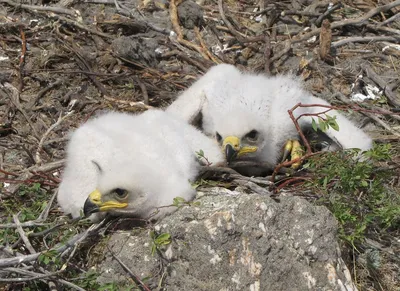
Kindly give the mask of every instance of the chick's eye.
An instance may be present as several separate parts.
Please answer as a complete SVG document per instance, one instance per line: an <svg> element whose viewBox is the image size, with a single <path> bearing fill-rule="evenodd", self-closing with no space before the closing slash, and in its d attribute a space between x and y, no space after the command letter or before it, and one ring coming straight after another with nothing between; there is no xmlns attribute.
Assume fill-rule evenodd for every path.
<svg viewBox="0 0 400 291"><path fill-rule="evenodd" d="M247 134L246 135L247 138L250 139L256 139L258 136L258 131L254 130L251 131Z"/></svg>
<svg viewBox="0 0 400 291"><path fill-rule="evenodd" d="M222 140L222 139L221 135L217 132L216 133L216 140L219 142L223 141Z"/></svg>
<svg viewBox="0 0 400 291"><path fill-rule="evenodd" d="M115 193L117 197L123 199L127 197L128 193L128 191L124 189L118 188L116 188L113 192Z"/></svg>

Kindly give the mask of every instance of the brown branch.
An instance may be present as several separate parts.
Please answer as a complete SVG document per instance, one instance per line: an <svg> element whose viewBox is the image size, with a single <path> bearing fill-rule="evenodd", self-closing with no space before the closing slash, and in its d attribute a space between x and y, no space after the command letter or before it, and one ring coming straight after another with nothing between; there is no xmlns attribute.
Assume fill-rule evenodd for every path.
<svg viewBox="0 0 400 291"><path fill-rule="evenodd" d="M26 46L26 38L25 33L22 26L20 26L21 44L22 48L21 49L21 53L19 63L19 73L20 81L19 92L22 92L24 86L24 82L23 78L24 74L23 72L25 61L25 57L27 49Z"/></svg>
<svg viewBox="0 0 400 291"><path fill-rule="evenodd" d="M198 27L196 26L195 28L194 26L194 30L197 38L200 43L200 44L204 51L206 53L210 60L212 60L215 64L219 64L222 62L216 58L208 49L202 37Z"/></svg>
<svg viewBox="0 0 400 291"><path fill-rule="evenodd" d="M181 2L180 0L177 4L178 1L174 0L171 0L169 4L170 6L170 17L173 27L174 30L177 35L177 41L181 44L193 49L200 53L204 59L209 59L208 54L204 53L201 47L195 44L184 39L182 30L179 24L179 20L178 16L177 5Z"/></svg>
<svg viewBox="0 0 400 291"><path fill-rule="evenodd" d="M308 181L311 179L307 177L292 177L282 183L275 189L274 193L278 193L281 189L287 186L291 183L298 181Z"/></svg>
<svg viewBox="0 0 400 291"><path fill-rule="evenodd" d="M149 105L149 98L147 90L145 85L140 79L138 76L135 76L135 80L138 84L142 92L143 98L143 102L145 105Z"/></svg>
<svg viewBox="0 0 400 291"><path fill-rule="evenodd" d="M227 18L224 11L223 4L223 0L218 0L218 7L220 15L224 23L228 28L232 35L234 35L237 40L241 43L245 43L262 41L264 37L262 35L254 37L245 37L240 34L233 26Z"/></svg>
<svg viewBox="0 0 400 291"><path fill-rule="evenodd" d="M13 219L16 225L16 228L21 238L25 245L25 246L31 254L35 254L36 253L35 249L34 249L24 231L18 218L18 214L13 214Z"/></svg>
<svg viewBox="0 0 400 291"><path fill-rule="evenodd" d="M130 270L128 266L122 262L122 260L117 257L111 249L107 246L107 247L109 251L113 257L121 266L130 276L134 281L142 286L145 291L151 291L147 285L136 275Z"/></svg>
<svg viewBox="0 0 400 291"><path fill-rule="evenodd" d="M32 12L37 11L45 11L57 13L70 15L75 17L80 16L80 14L78 10L71 10L60 7L45 6L33 5L28 5L14 2L10 0L0 0L0 3L5 3L9 5L14 7L32 11Z"/></svg>
<svg viewBox="0 0 400 291"><path fill-rule="evenodd" d="M98 231L104 224L106 220L102 220L99 224L94 224L82 233L76 235L71 238L64 244L59 245L55 247L45 251L33 254L27 255L22 255L10 258L0 258L0 268L10 267L33 261L37 259L41 255L46 253L50 251L54 251L57 253L62 253L70 249L84 240L89 236Z"/></svg>
<svg viewBox="0 0 400 291"><path fill-rule="evenodd" d="M366 64L362 64L361 66L362 70L366 73L368 77L372 79L380 88L384 90L386 96L390 104L395 107L400 107L400 101L399 99L385 80L381 79L383 78L377 74L370 66Z"/></svg>
<svg viewBox="0 0 400 291"><path fill-rule="evenodd" d="M267 76L270 76L271 74L270 65L271 67L271 56L272 52L270 36L266 31L265 35L264 54L264 71Z"/></svg>
<svg viewBox="0 0 400 291"><path fill-rule="evenodd" d="M176 56L180 58L190 64L191 64L196 67L203 72L205 72L212 66L205 66L201 63L195 59L177 50L172 50L161 55L161 58L168 58L172 56Z"/></svg>
<svg viewBox="0 0 400 291"><path fill-rule="evenodd" d="M332 43L332 47L335 48L342 46L349 43L353 43L357 42L362 43L366 42L368 43L380 41L385 41L398 42L400 41L400 37L392 36L384 36L380 35L382 36L375 36L355 37L350 37L342 39Z"/></svg>
<svg viewBox="0 0 400 291"><path fill-rule="evenodd" d="M332 22L331 25L331 30L343 27L349 25L362 25L366 21L372 17L382 12L385 12L397 6L400 6L400 0L398 0L393 2L386 5L380 6L373 9L363 16L355 18ZM321 28L317 28L309 32L304 34L298 35L289 40L285 41L285 46L283 50L277 55L271 59L271 63L279 59L290 51L293 44L305 41L312 37L317 35L321 33Z"/></svg>

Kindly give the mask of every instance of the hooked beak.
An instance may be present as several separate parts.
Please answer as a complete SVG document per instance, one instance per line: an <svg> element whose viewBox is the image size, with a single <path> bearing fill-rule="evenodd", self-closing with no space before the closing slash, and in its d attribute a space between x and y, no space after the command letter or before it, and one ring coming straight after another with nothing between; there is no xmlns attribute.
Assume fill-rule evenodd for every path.
<svg viewBox="0 0 400 291"><path fill-rule="evenodd" d="M238 157L239 157L248 153L256 152L258 148L259 147L251 146L241 146L239 137L234 136L229 136L224 139L223 144L222 146L225 153L226 159L228 164Z"/></svg>
<svg viewBox="0 0 400 291"><path fill-rule="evenodd" d="M225 147L225 153L226 159L228 164L232 162L234 158L236 158L238 151L237 152L231 144L227 144Z"/></svg>
<svg viewBox="0 0 400 291"><path fill-rule="evenodd" d="M124 203L113 200L103 202L102 199L102 195L99 190L96 189L96 190L91 193L85 201L83 210L85 217L87 217L94 213L107 211L118 208L124 208L128 206L128 203Z"/></svg>

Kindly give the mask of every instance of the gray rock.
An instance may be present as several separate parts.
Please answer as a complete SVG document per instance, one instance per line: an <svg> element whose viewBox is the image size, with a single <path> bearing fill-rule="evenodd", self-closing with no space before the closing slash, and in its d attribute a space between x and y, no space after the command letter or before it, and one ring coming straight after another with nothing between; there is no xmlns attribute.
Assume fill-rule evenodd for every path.
<svg viewBox="0 0 400 291"><path fill-rule="evenodd" d="M132 272L141 278L146 278L146 284L152 289L162 282L163 290L311 290L356 290L348 270L341 259L337 241L337 223L332 214L324 207L314 206L300 197L280 197L278 201L256 194L246 194L219 188L212 188L205 194L200 192L196 201L201 202L200 206L186 206L160 221L155 227L158 233L170 233L173 242L160 250L159 254L151 254L152 240L148 229L114 233L108 243L108 247L129 267ZM110 254L106 254L103 262L98 267L102 274L98 280L103 283L127 280L128 276L118 263Z"/></svg>
<svg viewBox="0 0 400 291"><path fill-rule="evenodd" d="M157 38L141 37L134 36L130 37L123 36L116 39L112 42L112 49L119 57L131 60L142 62L149 65L153 66L157 64L156 54L156 50L159 45Z"/></svg>
<svg viewBox="0 0 400 291"><path fill-rule="evenodd" d="M178 6L178 13L179 19L182 25L187 29L192 29L196 26L198 27L204 24L203 14L204 14L203 8L199 5L193 1L188 0L184 2Z"/></svg>

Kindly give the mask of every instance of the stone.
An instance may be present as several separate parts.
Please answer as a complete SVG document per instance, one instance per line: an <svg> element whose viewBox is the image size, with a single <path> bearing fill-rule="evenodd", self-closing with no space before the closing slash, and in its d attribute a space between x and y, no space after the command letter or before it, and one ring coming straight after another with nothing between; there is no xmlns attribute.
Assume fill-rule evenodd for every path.
<svg viewBox="0 0 400 291"><path fill-rule="evenodd" d="M153 290L161 281L163 290L313 290L356 290L348 270L342 260L337 240L337 222L331 213L323 206L315 206L300 197L286 196L275 200L269 197L256 194L248 194L216 187L204 193L199 191L196 201L199 206L185 206L158 222L154 227L157 234L167 233L171 235L171 243L153 254L151 251L153 243L149 229L125 231L112 234L107 245L137 277L146 278L146 285ZM119 264L105 249L105 260L97 267L101 274L98 282L127 282L129 277Z"/></svg>
<svg viewBox="0 0 400 291"><path fill-rule="evenodd" d="M187 29L192 29L196 26L199 27L204 24L203 14L204 14L203 8L199 5L193 1L188 0L184 2L178 6L178 13L179 19L182 25Z"/></svg>

